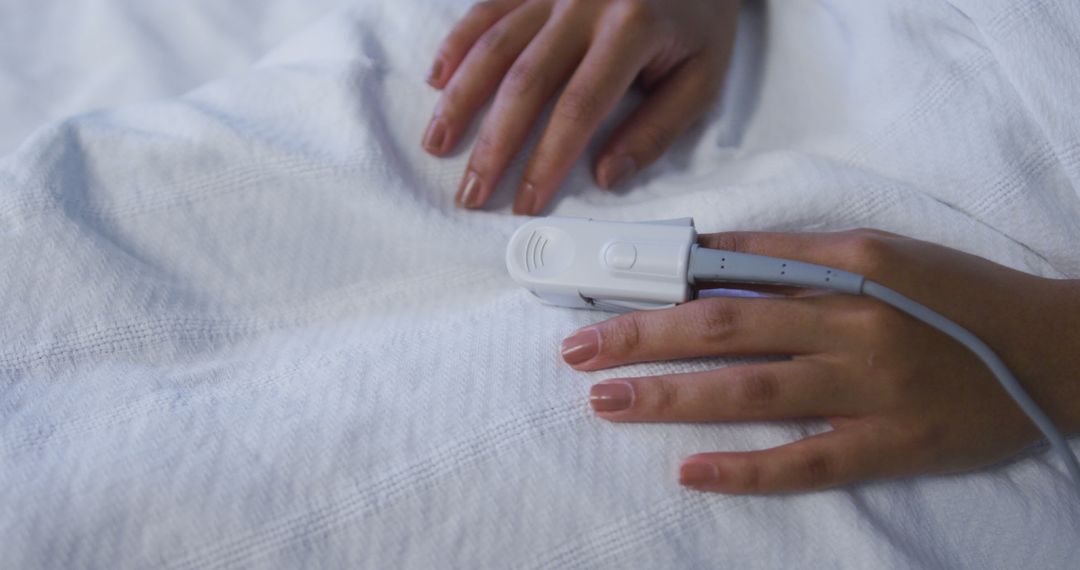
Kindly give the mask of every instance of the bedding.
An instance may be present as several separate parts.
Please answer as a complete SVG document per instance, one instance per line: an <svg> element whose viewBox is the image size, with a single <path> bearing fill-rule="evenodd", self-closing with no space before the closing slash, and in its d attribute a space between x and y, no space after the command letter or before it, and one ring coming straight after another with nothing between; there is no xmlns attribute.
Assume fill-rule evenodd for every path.
<svg viewBox="0 0 1080 570"><path fill-rule="evenodd" d="M178 95L210 80L242 71L279 42L332 9L346 5L349 0L232 0L226 3L209 0L81 0L75 3L58 0L4 0L0 5L0 155L7 154L43 123L90 111Z"/></svg>
<svg viewBox="0 0 1080 570"><path fill-rule="evenodd" d="M501 188L487 212L460 212L451 201L468 152L439 161L420 150L419 141L437 94L423 82L434 50L467 2L362 0L331 10L250 64L242 58L197 69L189 79L217 78L193 90L165 81L137 95L118 89L62 118L63 104L39 112L40 125L0 161L0 563L5 568L507 568L891 567L1066 568L1080 556L1080 506L1058 461L1038 447L1002 464L965 474L868 483L816 493L768 497L701 494L676 485L677 461L693 452L768 448L826 428L820 421L700 425L615 425L593 418L585 401L590 384L612 376L690 371L724 364L719 360L653 363L586 375L560 364L557 346L566 333L606 315L543 306L509 279L502 262L506 239L523 220L510 215L511 188ZM597 190L583 159L547 213L624 220L694 216L700 232L740 229L821 231L873 226L944 244L1038 275L1080 278L1080 67L1080 7L1070 0L793 1L747 4L724 99L714 112L624 192ZM55 84L27 82L2 87L12 105L59 100ZM251 53L245 32L248 20L209 17L224 48ZM298 4L278 0L244 6L286 14ZM7 108L4 132L19 132L27 123ZM91 94L94 73L78 72L70 80ZM129 40L150 50L155 36L135 34ZM8 77L21 64L7 45ZM36 16L66 21L56 10Z"/></svg>

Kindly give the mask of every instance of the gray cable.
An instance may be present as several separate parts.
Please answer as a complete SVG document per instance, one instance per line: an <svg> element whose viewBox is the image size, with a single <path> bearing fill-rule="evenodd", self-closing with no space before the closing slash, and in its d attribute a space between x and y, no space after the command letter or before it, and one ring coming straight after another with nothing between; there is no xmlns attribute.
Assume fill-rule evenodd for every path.
<svg viewBox="0 0 1080 570"><path fill-rule="evenodd" d="M690 255L688 275L691 285L697 281L740 283L777 284L826 289L852 294L860 294L877 299L942 332L963 345L980 359L1010 396L1043 434L1064 463L1078 494L1080 494L1080 463L1065 438L1042 409L1038 406L1007 367L990 347L969 331L935 311L889 288L858 275L827 267L798 261L702 248L693 246Z"/></svg>

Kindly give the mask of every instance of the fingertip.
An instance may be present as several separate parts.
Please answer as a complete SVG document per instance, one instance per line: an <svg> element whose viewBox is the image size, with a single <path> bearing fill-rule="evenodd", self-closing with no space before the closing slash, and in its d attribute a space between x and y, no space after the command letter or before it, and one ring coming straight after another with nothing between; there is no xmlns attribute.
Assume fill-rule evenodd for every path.
<svg viewBox="0 0 1080 570"><path fill-rule="evenodd" d="M442 89L445 85L446 81L446 77L444 77L448 68L444 57L440 55L434 62L427 78L427 83L435 89Z"/></svg>
<svg viewBox="0 0 1080 570"><path fill-rule="evenodd" d="M436 116L430 122L422 141L422 147L430 154L437 156L444 156L449 150L450 142L450 130L449 123L444 117Z"/></svg>
<svg viewBox="0 0 1080 570"><path fill-rule="evenodd" d="M576 332L564 340L561 347L561 354L565 362L575 368L582 369L586 363L598 355L600 350L601 336L598 329L594 327L587 327Z"/></svg>
<svg viewBox="0 0 1080 570"><path fill-rule="evenodd" d="M476 209L481 207L484 201L483 192L483 183L481 178L476 171L470 170L463 179L455 199L456 204L460 207L468 209Z"/></svg>
<svg viewBox="0 0 1080 570"><path fill-rule="evenodd" d="M715 463L706 460L700 457L692 456L684 461L679 469L679 484L683 486L700 489L705 488L713 488L720 483L720 474L719 469Z"/></svg>
<svg viewBox="0 0 1080 570"><path fill-rule="evenodd" d="M518 190L512 209L513 214L518 215L530 216L535 214L538 209L538 196L535 186L529 182L524 182Z"/></svg>
<svg viewBox="0 0 1080 570"><path fill-rule="evenodd" d="M638 164L634 157L624 154L606 156L599 161L596 168L596 179L601 188L608 190L612 190L629 180L638 171Z"/></svg>
<svg viewBox="0 0 1080 570"><path fill-rule="evenodd" d="M450 78L481 35L489 29L505 15L515 9L517 2L484 2L475 4L456 24L440 44L436 52L436 57L428 74L427 83L437 89L443 89L449 82Z"/></svg>
<svg viewBox="0 0 1080 570"><path fill-rule="evenodd" d="M600 417L614 421L620 417L616 413L628 411L633 405L635 396L633 385L625 380L610 380L593 385L590 390L589 401L590 406ZM616 414L612 416L608 414Z"/></svg>

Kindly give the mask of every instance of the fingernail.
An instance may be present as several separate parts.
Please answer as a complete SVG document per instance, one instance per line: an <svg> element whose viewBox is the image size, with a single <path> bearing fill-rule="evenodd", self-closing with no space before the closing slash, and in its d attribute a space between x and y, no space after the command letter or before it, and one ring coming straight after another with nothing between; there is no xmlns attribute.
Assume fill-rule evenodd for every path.
<svg viewBox="0 0 1080 570"><path fill-rule="evenodd" d="M605 188L610 189L614 188L628 179L636 172L637 168L636 161L631 157L627 155L618 155L606 158L600 167L601 183Z"/></svg>
<svg viewBox="0 0 1080 570"><path fill-rule="evenodd" d="M474 208L479 206L480 182L479 176L474 171L469 171L462 187L458 194L457 199L458 205L468 208Z"/></svg>
<svg viewBox="0 0 1080 570"><path fill-rule="evenodd" d="M445 120L441 118L433 118L429 126L425 135L424 145L427 150L433 152L441 152L446 138L447 129L447 125Z"/></svg>
<svg viewBox="0 0 1080 570"><path fill-rule="evenodd" d="M561 354L565 362L571 365L579 364L589 360L596 356L599 350L600 338L598 330L590 327L579 331L564 340L562 344Z"/></svg>
<svg viewBox="0 0 1080 570"><path fill-rule="evenodd" d="M632 386L628 383L619 381L597 384L592 387L590 393L590 405L595 412L615 412L629 409L633 402L634 394Z"/></svg>
<svg viewBox="0 0 1080 570"><path fill-rule="evenodd" d="M530 183L526 183L519 188L518 193L513 206L513 213L517 215L532 215L535 211L537 195L534 186Z"/></svg>
<svg viewBox="0 0 1080 570"><path fill-rule="evenodd" d="M439 82L441 78L444 65L441 58L435 61L432 67L427 80L428 83L434 86Z"/></svg>
<svg viewBox="0 0 1080 570"><path fill-rule="evenodd" d="M701 486L716 482L718 479L719 474L715 465L709 463L699 462L688 462L681 465L679 477L679 484L686 486Z"/></svg>

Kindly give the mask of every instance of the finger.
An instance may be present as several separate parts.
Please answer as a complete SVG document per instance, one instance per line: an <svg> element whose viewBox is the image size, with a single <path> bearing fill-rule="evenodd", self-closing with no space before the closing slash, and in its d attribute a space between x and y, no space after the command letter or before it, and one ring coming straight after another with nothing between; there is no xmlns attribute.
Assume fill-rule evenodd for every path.
<svg viewBox="0 0 1080 570"><path fill-rule="evenodd" d="M562 356L567 363L580 370L594 370L632 363L708 356L806 354L822 352L830 346L829 335L823 334L827 307L812 298L785 299L751 298L712 298L698 300L669 309L628 313L577 331L562 343Z"/></svg>
<svg viewBox="0 0 1080 570"><path fill-rule="evenodd" d="M847 416L863 410L865 398L859 393L864 385L844 382L834 369L821 361L811 358L769 363L732 366L704 372L608 380L594 385L590 392L590 405L601 418L619 422L698 422L763 420L814 417Z"/></svg>
<svg viewBox="0 0 1080 570"><path fill-rule="evenodd" d="M696 282L693 287L699 298L705 298L711 296L773 296L786 297L807 294L808 289L792 286L749 283Z"/></svg>
<svg viewBox="0 0 1080 570"><path fill-rule="evenodd" d="M425 132L423 146L430 153L439 156L449 153L458 143L478 111L489 98L514 62L541 28L547 18L548 7L546 3L531 2L526 5L514 10L485 31L475 42L447 85Z"/></svg>
<svg viewBox="0 0 1080 570"><path fill-rule="evenodd" d="M645 22L632 16L612 16L602 29L554 107L551 117L529 162L514 205L514 213L529 215L539 212L556 192L559 186L604 118L610 114L646 63L651 51Z"/></svg>
<svg viewBox="0 0 1080 570"><path fill-rule="evenodd" d="M499 86L494 102L481 127L456 199L458 204L470 208L479 208L486 202L513 156L517 153L546 104L580 61L588 46L587 30L574 12L567 10L553 16L543 27L509 70Z"/></svg>
<svg viewBox="0 0 1080 570"><path fill-rule="evenodd" d="M525 0L489 0L474 4L443 41L440 46L428 78L428 83L434 87L441 89L453 75L456 69L480 36L504 16L521 4Z"/></svg>
<svg viewBox="0 0 1080 570"><path fill-rule="evenodd" d="M655 161L667 151L677 138L705 114L714 104L720 91L722 75L708 59L698 58L686 62L661 83L647 98L616 130L600 153L594 171L597 182L603 188L612 189Z"/></svg>
<svg viewBox="0 0 1080 570"><path fill-rule="evenodd" d="M792 443L761 451L699 454L687 458L680 467L680 484L700 490L736 494L765 494L814 490L844 485L860 481L904 475L914 470L913 462L884 443L875 429L863 422L814 436Z"/></svg>
<svg viewBox="0 0 1080 570"><path fill-rule="evenodd" d="M699 243L705 247L751 254L785 258L829 266L857 273L872 278L880 278L894 266L899 251L898 242L905 239L895 234L869 229L861 229L842 232L824 233L729 232L699 235Z"/></svg>

